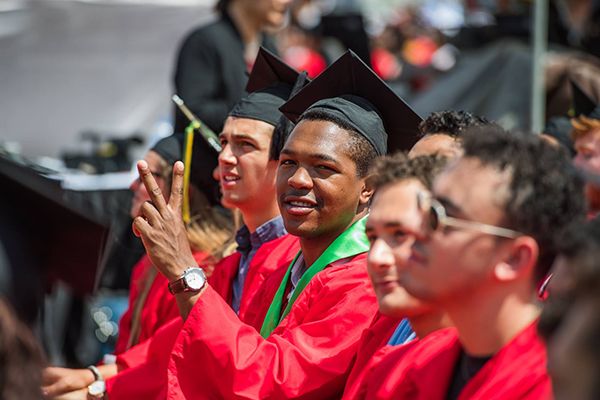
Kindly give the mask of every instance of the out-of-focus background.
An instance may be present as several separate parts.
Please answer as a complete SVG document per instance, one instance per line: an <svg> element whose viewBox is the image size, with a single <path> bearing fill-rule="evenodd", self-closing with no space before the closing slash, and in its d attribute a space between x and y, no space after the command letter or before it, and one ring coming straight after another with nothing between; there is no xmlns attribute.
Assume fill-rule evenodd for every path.
<svg viewBox="0 0 600 400"><path fill-rule="evenodd" d="M96 363L104 353L110 352L118 333L117 320L127 305L126 295L132 267L144 252L139 242L130 232L129 204L133 162L144 155L153 143L173 133L173 78L176 59L182 41L190 31L216 18L212 0L0 0L0 287L43 342L52 364L78 366ZM534 1L496 0L294 0L285 26L273 33L280 56L296 68L314 77L350 47L422 116L441 109L467 110L496 120L507 128L533 129L539 133L550 118L569 115L573 101L569 80L574 80L597 101L600 90L600 0L540 0ZM532 77L541 78L536 86Z"/></svg>

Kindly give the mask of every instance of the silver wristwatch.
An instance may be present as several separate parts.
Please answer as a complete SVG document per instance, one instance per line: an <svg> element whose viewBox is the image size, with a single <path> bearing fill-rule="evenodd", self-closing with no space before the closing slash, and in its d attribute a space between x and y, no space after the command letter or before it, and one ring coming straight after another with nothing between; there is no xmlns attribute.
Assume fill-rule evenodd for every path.
<svg viewBox="0 0 600 400"><path fill-rule="evenodd" d="M90 365L88 369L92 371L96 380L92 384L88 386L88 395L92 398L97 399L103 399L106 392L106 387L105 382L102 375L96 366Z"/></svg>
<svg viewBox="0 0 600 400"><path fill-rule="evenodd" d="M207 278L202 268L194 267L189 267L179 279L175 281L168 284L168 288L170 293L174 295L186 291L199 291L203 288L206 283Z"/></svg>

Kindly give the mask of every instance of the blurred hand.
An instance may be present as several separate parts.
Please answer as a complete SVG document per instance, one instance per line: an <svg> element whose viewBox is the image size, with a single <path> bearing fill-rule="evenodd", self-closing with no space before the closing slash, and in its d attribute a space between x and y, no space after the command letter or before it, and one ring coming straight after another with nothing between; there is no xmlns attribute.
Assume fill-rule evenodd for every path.
<svg viewBox="0 0 600 400"><path fill-rule="evenodd" d="M55 400L88 400L88 392L87 388L83 389L82 389L63 394L53 398Z"/></svg>
<svg viewBox="0 0 600 400"><path fill-rule="evenodd" d="M135 234L141 237L147 253L153 265L171 282L177 280L190 267L197 265L191 251L185 226L182 219L181 212L183 192L183 177L184 167L182 162L176 162L173 169L173 176L171 194L167 203L146 162L142 159L138 164L138 171L152 201L143 204L140 209L139 215L134 219L133 228Z"/></svg>
<svg viewBox="0 0 600 400"><path fill-rule="evenodd" d="M95 381L95 377L91 370L85 369L75 369L52 367L44 369L42 379L43 386L42 389L48 397L53 397L70 392L82 389L87 393L87 387Z"/></svg>

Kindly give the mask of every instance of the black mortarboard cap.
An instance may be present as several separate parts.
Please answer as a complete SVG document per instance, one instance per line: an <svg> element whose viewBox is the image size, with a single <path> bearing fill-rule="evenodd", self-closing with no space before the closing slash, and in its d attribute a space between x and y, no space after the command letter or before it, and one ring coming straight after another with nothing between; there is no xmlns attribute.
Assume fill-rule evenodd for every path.
<svg viewBox="0 0 600 400"><path fill-rule="evenodd" d="M168 165L172 166L175 162L182 159L183 149L183 134L174 134L158 141L151 149L157 153L166 161Z"/></svg>
<svg viewBox="0 0 600 400"><path fill-rule="evenodd" d="M556 139L560 144L564 146L568 149L571 156L575 155L574 143L572 139L569 134L572 128L570 120L568 117L561 116L557 116L552 118L548 121L544 130L544 133Z"/></svg>
<svg viewBox="0 0 600 400"><path fill-rule="evenodd" d="M410 149L418 139L419 132L418 127L423 119L414 111L352 51L348 51L280 108L283 114L295 123L304 112L310 109L318 109L346 121L372 144L380 156L388 151L405 150Z"/></svg>
<svg viewBox="0 0 600 400"><path fill-rule="evenodd" d="M264 48L261 47L251 73L245 90L250 93L247 97L243 98L232 110L229 115L237 117L259 120L270 124L276 127L279 122L281 115L278 109L289 99L293 88L300 74L294 69Z"/></svg>
<svg viewBox="0 0 600 400"><path fill-rule="evenodd" d="M217 205L220 201L219 183L213 178L212 173L217 164L216 155L214 151L206 143L198 134L194 141L192 153L191 165L185 166L190 169L190 182L199 188L207 198L212 205ZM157 153L171 166L178 160L184 160L184 141L185 135L182 133L176 133L158 141L151 149Z"/></svg>
<svg viewBox="0 0 600 400"><path fill-rule="evenodd" d="M591 118L595 119L600 120L600 108L597 103L589 96L585 92L574 80L570 79L571 86L573 94L573 105L574 117L578 117L582 115Z"/></svg>

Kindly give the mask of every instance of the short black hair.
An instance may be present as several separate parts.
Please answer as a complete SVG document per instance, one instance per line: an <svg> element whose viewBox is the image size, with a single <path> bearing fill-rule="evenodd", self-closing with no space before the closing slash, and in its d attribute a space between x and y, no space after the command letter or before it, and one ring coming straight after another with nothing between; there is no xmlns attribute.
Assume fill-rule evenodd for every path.
<svg viewBox="0 0 600 400"><path fill-rule="evenodd" d="M496 123L482 116L478 116L467 111L442 110L431 113L427 118L420 123L419 127L420 137L432 134L443 134L455 138L467 129L471 127L495 126L498 127Z"/></svg>
<svg viewBox="0 0 600 400"><path fill-rule="evenodd" d="M584 181L575 170L570 160L552 144L531 133L513 131L509 132L497 127L469 128L462 136L462 142L465 158L475 158L482 163L510 173L509 195L504 207L505 218L509 227L532 237L537 241L540 250L535 278L539 281L546 275L556 255L558 237L557 233L568 227L570 223L584 219L587 207L584 192Z"/></svg>
<svg viewBox="0 0 600 400"><path fill-rule="evenodd" d="M346 121L320 109L310 109L299 117L298 123L304 120L311 121L323 121L330 122L345 130L349 133L350 138L346 145L347 154L352 158L356 165L357 176L361 178L366 176L369 170L377 158L377 153L374 146L364 137L358 132Z"/></svg>
<svg viewBox="0 0 600 400"><path fill-rule="evenodd" d="M375 190L387 185L413 178L419 180L426 188L430 189L436 177L447 164L448 159L437 154L418 157L413 158L409 158L406 153L399 152L393 155L383 157L377 160L371 169L369 181Z"/></svg>

